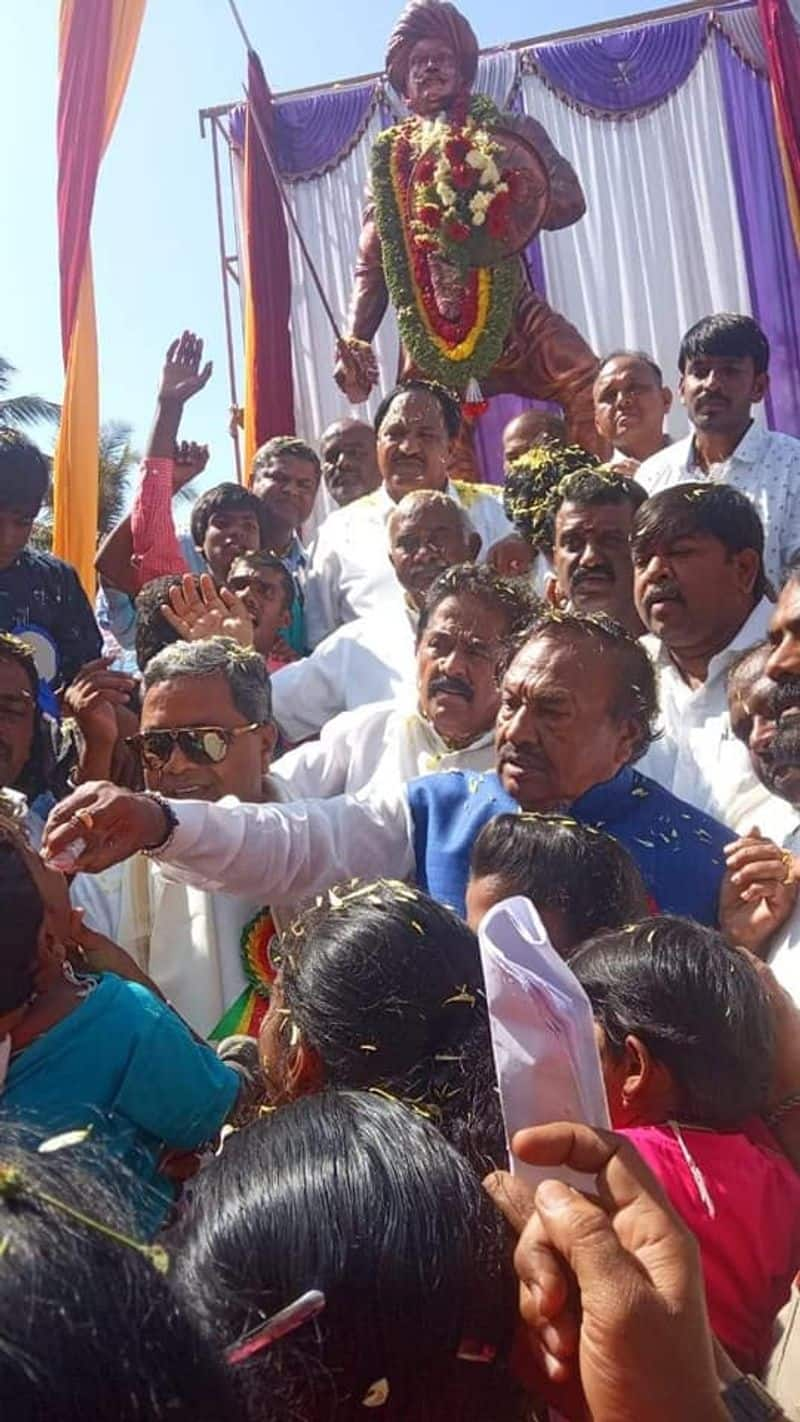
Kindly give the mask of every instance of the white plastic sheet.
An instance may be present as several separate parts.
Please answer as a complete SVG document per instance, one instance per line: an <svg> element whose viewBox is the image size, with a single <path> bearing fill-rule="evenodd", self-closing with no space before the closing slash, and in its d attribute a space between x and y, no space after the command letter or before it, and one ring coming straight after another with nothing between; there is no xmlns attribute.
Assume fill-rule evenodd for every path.
<svg viewBox="0 0 800 1422"><path fill-rule="evenodd" d="M480 924L479 937L494 1057L508 1141L521 1128L558 1121L570 1121L609 1128L608 1110L590 1003L580 984L552 946L537 911L529 900L517 896L494 906ZM543 1178L557 1178L580 1189L594 1188L593 1179L569 1170L533 1167L519 1161L509 1153L511 1173L536 1186Z"/></svg>

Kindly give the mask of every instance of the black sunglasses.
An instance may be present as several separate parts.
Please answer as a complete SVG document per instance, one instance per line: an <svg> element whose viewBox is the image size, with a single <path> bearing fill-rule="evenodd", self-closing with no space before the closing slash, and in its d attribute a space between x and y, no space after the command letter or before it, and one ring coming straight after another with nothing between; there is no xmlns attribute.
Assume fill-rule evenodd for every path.
<svg viewBox="0 0 800 1422"><path fill-rule="evenodd" d="M145 765L153 769L163 768L169 760L176 744L187 759L196 764L218 764L224 760L232 743L238 736L261 729L261 723L252 723L243 727L229 728L206 726L144 731L127 738L125 743L137 751Z"/></svg>

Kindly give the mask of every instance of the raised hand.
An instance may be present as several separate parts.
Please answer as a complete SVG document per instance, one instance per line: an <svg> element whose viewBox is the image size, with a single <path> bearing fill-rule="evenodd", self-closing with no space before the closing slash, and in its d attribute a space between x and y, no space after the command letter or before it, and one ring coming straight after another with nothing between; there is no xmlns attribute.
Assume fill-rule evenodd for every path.
<svg viewBox="0 0 800 1422"><path fill-rule="evenodd" d="M109 664L114 658L102 657L84 665L64 693L64 709L77 721L90 751L99 747L112 748L120 734L116 708L126 706L137 682L132 676L111 670Z"/></svg>
<svg viewBox="0 0 800 1422"><path fill-rule="evenodd" d="M204 388L212 374L213 366L209 361L202 367L203 341L192 332L184 331L182 335L171 343L168 349L161 377L158 396L159 403L172 403L182 405Z"/></svg>
<svg viewBox="0 0 800 1422"><path fill-rule="evenodd" d="M198 587L192 575L183 576L182 583L170 589L169 602L161 605L162 615L185 641L200 640L216 636L230 637L245 648L253 645L253 627L252 620L241 598L226 588L218 590L209 574L201 574Z"/></svg>
<svg viewBox="0 0 800 1422"><path fill-rule="evenodd" d="M170 827L167 815L156 798L122 789L108 782L89 782L58 803L51 813L45 828L42 850L43 857L51 866L70 873L80 871L97 872L119 862L144 849L156 847L166 839Z"/></svg>
<svg viewBox="0 0 800 1422"><path fill-rule="evenodd" d="M678 1411L684 1422L721 1422L728 1414L720 1399L697 1244L632 1145L618 1135L581 1125L558 1123L517 1133L512 1144L518 1158L540 1166L568 1166L597 1176L597 1198L590 1198L556 1181L545 1181L534 1193L502 1173L484 1182L495 1202L521 1234L513 1262L520 1280L520 1312L524 1328L516 1355L516 1368L533 1387L541 1376L551 1380L550 1401L563 1391L565 1416L590 1416L594 1422L671 1422Z"/></svg>
<svg viewBox="0 0 800 1422"><path fill-rule="evenodd" d="M209 461L209 446L193 442L183 441L175 445L172 481L173 493L176 493L193 479L203 472Z"/></svg>

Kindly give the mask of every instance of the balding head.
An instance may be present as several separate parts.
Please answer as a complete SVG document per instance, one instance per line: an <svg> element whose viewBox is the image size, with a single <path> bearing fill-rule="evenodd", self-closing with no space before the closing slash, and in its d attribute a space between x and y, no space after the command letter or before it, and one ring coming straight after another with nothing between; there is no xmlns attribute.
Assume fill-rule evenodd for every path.
<svg viewBox="0 0 800 1422"><path fill-rule="evenodd" d="M411 600L420 607L433 580L451 566L472 561L478 556L481 541L464 509L445 494L434 490L418 490L406 495L391 512L388 522L389 556L399 582Z"/></svg>
<svg viewBox="0 0 800 1422"><path fill-rule="evenodd" d="M559 417L540 410L530 409L513 418L504 428L502 439L504 462L506 466L532 449L546 442L565 445L567 441L566 423Z"/></svg>
<svg viewBox="0 0 800 1422"><path fill-rule="evenodd" d="M343 506L378 488L381 481L376 458L376 437L372 426L362 421L344 417L330 425L321 436L320 449L322 469L327 488L338 505Z"/></svg>

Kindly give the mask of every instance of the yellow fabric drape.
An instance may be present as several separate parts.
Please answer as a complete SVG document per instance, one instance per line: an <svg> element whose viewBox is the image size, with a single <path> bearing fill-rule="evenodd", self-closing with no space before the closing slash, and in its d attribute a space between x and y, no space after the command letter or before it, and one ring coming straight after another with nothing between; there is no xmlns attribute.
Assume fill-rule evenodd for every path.
<svg viewBox="0 0 800 1422"><path fill-rule="evenodd" d="M97 337L90 248L87 249L74 323L69 338L61 422L54 460L53 551L74 565L89 597L93 599L95 587L94 562L97 532L99 405ZM102 153L110 141L128 82L147 0L100 0L111 5L109 53L106 74ZM61 0L59 24L59 56L62 69L70 28L77 5L86 5L91 0Z"/></svg>

